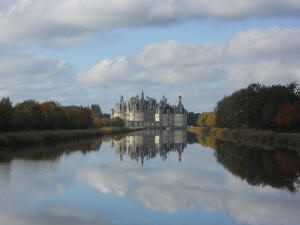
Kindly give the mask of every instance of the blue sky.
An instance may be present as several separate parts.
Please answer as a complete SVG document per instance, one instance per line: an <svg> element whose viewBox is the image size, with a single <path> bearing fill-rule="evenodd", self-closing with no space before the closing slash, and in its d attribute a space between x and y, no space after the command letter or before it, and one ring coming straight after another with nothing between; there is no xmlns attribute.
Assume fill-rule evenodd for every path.
<svg viewBox="0 0 300 225"><path fill-rule="evenodd" d="M249 83L258 82L268 85L281 83L286 84L293 81L300 82L300 2L296 0L272 0L251 1L217 0L208 2L197 0L174 0L158 1L116 0L112 1L80 0L5 0L0 3L0 89L0 96L10 96L14 103L30 98L42 101L54 99L65 105L74 104L78 105L99 104L108 113L121 94L128 98L139 93L143 89L146 95L159 98L163 95L167 96L171 103L176 103L178 95L182 95L184 103L188 110L200 112L213 110L218 100L238 89L246 87Z"/></svg>

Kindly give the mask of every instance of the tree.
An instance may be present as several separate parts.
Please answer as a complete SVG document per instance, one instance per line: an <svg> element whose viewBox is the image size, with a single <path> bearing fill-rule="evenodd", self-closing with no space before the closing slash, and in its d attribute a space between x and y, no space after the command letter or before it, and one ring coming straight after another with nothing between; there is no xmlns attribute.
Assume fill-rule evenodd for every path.
<svg viewBox="0 0 300 225"><path fill-rule="evenodd" d="M48 101L50 102L44 102L41 104L42 110L43 115L44 115L46 127L48 129L52 129L63 128L65 125L66 120L66 116L65 112L61 106L57 102L53 101Z"/></svg>
<svg viewBox="0 0 300 225"><path fill-rule="evenodd" d="M216 113L214 112L210 112L208 115L207 119L206 120L206 125L210 127L215 127L216 125Z"/></svg>
<svg viewBox="0 0 300 225"><path fill-rule="evenodd" d="M22 103L20 103L15 106L14 125L15 129L20 130L22 130L43 129L45 124L44 116L42 112L42 108L40 104L37 102L33 100L27 100Z"/></svg>
<svg viewBox="0 0 300 225"><path fill-rule="evenodd" d="M116 117L112 119L109 119L105 118L101 119L101 123L103 126L114 127L124 127L125 125L125 124L124 120L120 119L122 118Z"/></svg>
<svg viewBox="0 0 300 225"><path fill-rule="evenodd" d="M275 120L277 125L280 126L282 126L286 128L291 129L298 125L299 125L300 119L300 110L296 105L286 104L282 106L281 106Z"/></svg>
<svg viewBox="0 0 300 225"><path fill-rule="evenodd" d="M3 97L0 102L0 130L3 131L4 131L12 129L13 121L13 111L12 102L11 102L9 97Z"/></svg>
<svg viewBox="0 0 300 225"><path fill-rule="evenodd" d="M86 107L82 107L78 112L79 124L79 128L87 128L92 126L93 125L93 121L91 115L91 111Z"/></svg>
<svg viewBox="0 0 300 225"><path fill-rule="evenodd" d="M216 113L216 124L218 127L239 128L271 129L276 129L277 125L275 120L280 107L285 104L293 104L300 100L300 96L297 93L297 85L293 83L285 86L281 85L265 86L258 84L250 84L247 88L236 91L232 95L225 97L218 102L215 109Z"/></svg>
<svg viewBox="0 0 300 225"><path fill-rule="evenodd" d="M200 113L189 112L187 116L187 125L190 126L197 126L197 122L198 118L200 115Z"/></svg>
<svg viewBox="0 0 300 225"><path fill-rule="evenodd" d="M93 112L96 116L98 116L99 118L102 117L103 113L102 112L100 105L96 104L92 104L90 109L92 113Z"/></svg>
<svg viewBox="0 0 300 225"><path fill-rule="evenodd" d="M92 112L91 114L91 118L93 123L93 127L101 127L102 125L100 119Z"/></svg>
<svg viewBox="0 0 300 225"><path fill-rule="evenodd" d="M209 114L208 112L203 112L205 113L202 113L199 117L197 121L197 126L206 126L206 120Z"/></svg>

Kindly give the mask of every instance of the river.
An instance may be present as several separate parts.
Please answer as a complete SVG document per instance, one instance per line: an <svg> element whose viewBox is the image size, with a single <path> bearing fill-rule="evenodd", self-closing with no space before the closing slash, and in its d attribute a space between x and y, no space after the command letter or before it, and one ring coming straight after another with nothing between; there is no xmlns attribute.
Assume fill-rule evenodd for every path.
<svg viewBox="0 0 300 225"><path fill-rule="evenodd" d="M212 137L200 137L182 130L145 130L123 136L116 136L65 144L61 146L32 148L0 154L0 225L67 225L102 225L171 224L169 225L184 224L188 225L199 224L219 225L224 224L260 224L264 225L275 224L300 224L300 196L299 191L300 161L298 153L286 150L270 151L223 142Z"/></svg>

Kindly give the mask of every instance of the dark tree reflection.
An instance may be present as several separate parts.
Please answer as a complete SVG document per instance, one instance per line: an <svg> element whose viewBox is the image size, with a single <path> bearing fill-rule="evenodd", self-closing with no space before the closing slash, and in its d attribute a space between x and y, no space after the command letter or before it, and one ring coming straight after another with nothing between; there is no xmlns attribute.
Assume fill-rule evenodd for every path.
<svg viewBox="0 0 300 225"><path fill-rule="evenodd" d="M70 142L62 144L59 144L55 146L41 146L29 148L17 149L9 149L5 151L0 151L0 163L9 162L14 159L18 159L39 160L55 160L59 158L64 154L68 154L76 151L80 151L85 154L91 151L96 151L100 150L103 139L92 139L90 140L83 141L77 142Z"/></svg>
<svg viewBox="0 0 300 225"><path fill-rule="evenodd" d="M221 140L216 139L216 149L215 154L217 161L223 165L228 170L235 175L239 176L241 179L245 180L252 185L263 185L261 186L269 185L275 188L286 189L292 192L299 191L299 186L300 182L299 178L300 172L300 160L299 156L296 152L288 150L281 150L267 151L261 148L238 145L233 143L221 141Z"/></svg>

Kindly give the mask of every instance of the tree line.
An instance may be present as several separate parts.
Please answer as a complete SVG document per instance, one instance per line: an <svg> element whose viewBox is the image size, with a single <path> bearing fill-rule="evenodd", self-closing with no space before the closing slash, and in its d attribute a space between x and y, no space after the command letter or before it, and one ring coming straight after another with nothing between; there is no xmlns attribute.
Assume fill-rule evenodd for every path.
<svg viewBox="0 0 300 225"><path fill-rule="evenodd" d="M216 127L216 112L209 112L199 113L189 112L187 118L187 125L190 126L208 127Z"/></svg>
<svg viewBox="0 0 300 225"><path fill-rule="evenodd" d="M214 135L210 135L204 131L197 133L190 133L188 140L190 144L195 143L199 143L205 147L209 147L214 150L215 150L214 155L222 166L233 174L248 182L251 185L258 185L263 186L268 185L276 188L289 190L291 192L297 192L300 188L299 184L300 170L300 158L297 152L292 150L284 149L273 151L269 150L267 151L263 148L251 145L246 145L220 139Z"/></svg>
<svg viewBox="0 0 300 225"><path fill-rule="evenodd" d="M124 121L118 118L110 120L101 118L101 110L99 105L92 105L91 107L75 106L61 106L58 102L50 101L40 103L34 100L26 100L13 106L13 105L9 97L3 97L0 102L0 131L8 131L31 130L60 129L82 129L105 126L124 126Z"/></svg>
<svg viewBox="0 0 300 225"><path fill-rule="evenodd" d="M235 128L242 128L267 129L283 131L293 131L300 130L300 88L295 82L287 85L278 85L266 86L259 84L251 84L246 88L236 91L229 96L225 96L218 102L214 112L207 112L199 114L193 113L188 113L188 125L193 126L204 126ZM194 118L197 114L197 119Z"/></svg>
<svg viewBox="0 0 300 225"><path fill-rule="evenodd" d="M217 115L216 120L216 124L218 127L239 128L269 129L274 130L294 130L300 128L300 96L299 85L292 83L286 86L280 85L265 86L258 84L250 84L247 88L239 90L227 97L226 96L218 102L215 111Z"/></svg>

